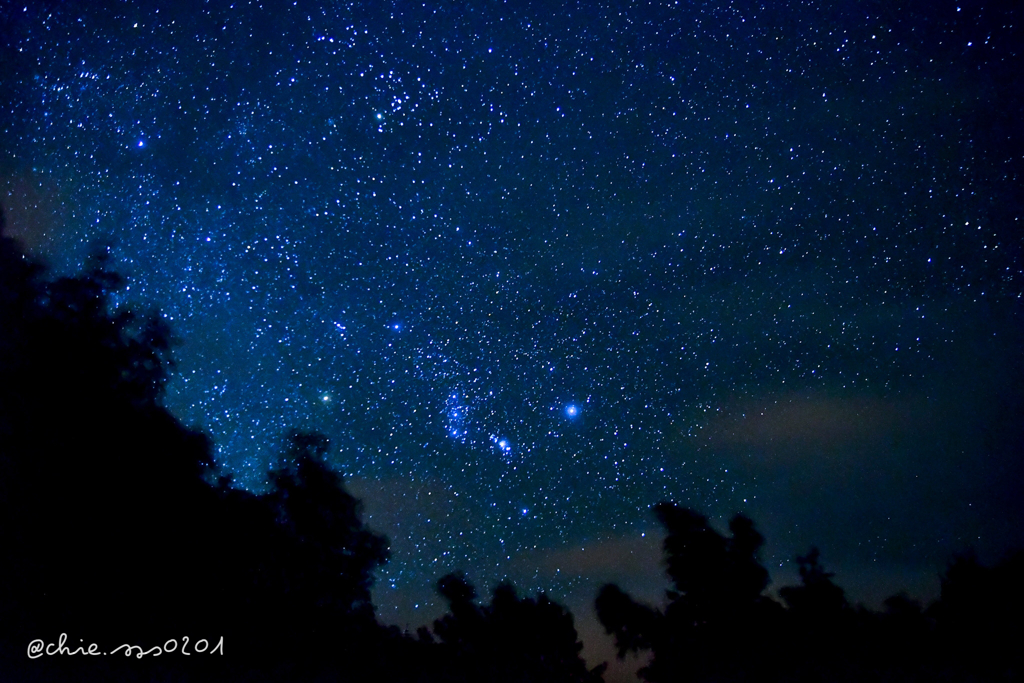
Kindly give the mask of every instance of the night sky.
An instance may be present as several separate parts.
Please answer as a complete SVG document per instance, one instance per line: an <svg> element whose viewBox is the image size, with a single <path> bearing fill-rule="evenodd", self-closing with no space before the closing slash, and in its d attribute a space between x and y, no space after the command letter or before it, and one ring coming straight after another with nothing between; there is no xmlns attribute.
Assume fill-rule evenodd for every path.
<svg viewBox="0 0 1024 683"><path fill-rule="evenodd" d="M0 3L0 195L12 234L60 273L78 271L91 251L108 247L127 282L118 301L137 308L159 307L181 342L166 404L180 419L211 434L219 462L240 485L259 490L289 428L323 431L370 527L390 538L392 556L373 593L382 621L417 626L444 609L432 586L448 571L462 569L485 595L503 578L525 591L545 590L575 610L585 636L593 632L592 597L606 580L655 602L668 583L659 566L661 532L648 507L672 499L721 521L742 510L768 538L763 560L777 585L795 580L795 557L814 543L851 598L873 604L899 589L930 599L949 554L973 546L985 562L1024 542L1022 253L1021 10L986 2L477 2L453 3L268 1L56 2Z"/></svg>

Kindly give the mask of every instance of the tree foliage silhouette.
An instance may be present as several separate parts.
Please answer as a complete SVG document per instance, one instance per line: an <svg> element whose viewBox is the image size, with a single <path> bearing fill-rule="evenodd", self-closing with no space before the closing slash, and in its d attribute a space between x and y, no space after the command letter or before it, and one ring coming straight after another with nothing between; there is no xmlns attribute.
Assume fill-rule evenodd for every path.
<svg viewBox="0 0 1024 683"><path fill-rule="evenodd" d="M314 608L371 619L373 615L370 593L373 570L387 561L388 553L386 540L364 528L360 518L361 504L343 488L339 476L327 466L324 460L328 452L328 441L323 435L294 432L284 462L269 475L273 486L267 502L277 511L277 521L292 546L289 560L295 575L289 578L286 588L293 601Z"/></svg>
<svg viewBox="0 0 1024 683"><path fill-rule="evenodd" d="M976 671L995 680L1014 680L1024 676L1024 656L1019 645L1024 639L1022 620L1024 613L1024 551L1015 551L993 567L983 566L971 552L956 555L950 562L942 578L940 600L929 608L929 615L933 618L939 647L962 670Z"/></svg>
<svg viewBox="0 0 1024 683"><path fill-rule="evenodd" d="M820 550L813 546L807 555L797 558L802 585L780 588L780 594L787 604L793 614L811 619L834 619L848 608L843 589L832 582L833 573L826 572L820 563Z"/></svg>
<svg viewBox="0 0 1024 683"><path fill-rule="evenodd" d="M642 675L649 681L677 680L683 674L699 678L722 673L738 677L746 667L757 666L770 655L769 648L763 647L762 629L779 609L777 603L761 595L768 583L768 573L756 558L764 540L748 518L738 514L730 523L731 538L724 536L712 528L705 517L693 511L668 503L654 505L654 513L667 531L663 546L667 573L674 588L666 592L669 603L663 612L634 602L616 586L605 586L599 594L596 605L599 618L610 633L614 634L620 655L640 649L650 649L654 655L650 664L642 670ZM732 655L737 642L743 642L746 648L742 661Z"/></svg>
<svg viewBox="0 0 1024 683"><path fill-rule="evenodd" d="M511 584L501 584L494 590L490 606L478 607L474 601L477 593L462 575L450 574L438 581L438 591L449 602L450 613L434 622L434 632L442 644L446 679L457 681L492 681L496 683L537 681L575 683L596 683L602 680L603 665L589 671L580 654L583 645L578 641L572 615L542 593L535 598L519 598Z"/></svg>
<svg viewBox="0 0 1024 683"><path fill-rule="evenodd" d="M608 633L614 635L620 658L630 651L650 650L653 659L639 674L648 681L734 681L1017 680L1024 674L1018 645L1024 632L1019 618L1024 608L1024 552L1012 555L991 569L983 566L970 554L953 559L942 581L942 597L926 610L903 594L886 599L883 613L850 606L832 574L823 567L817 547L798 559L802 584L779 589L785 607L763 593L770 577L756 558L764 540L748 518L739 515L730 522L731 538L716 532L699 513L661 502L653 510L665 528L665 566L674 587L666 592L667 604L663 610L637 603L614 584L602 587L596 602L598 617Z"/></svg>
<svg viewBox="0 0 1024 683"><path fill-rule="evenodd" d="M0 547L3 552L0 577L0 656L25 657L22 649L33 636L55 639L61 631L101 642L162 642L171 635L224 636L250 669L302 659L310 673L346 651L368 666L388 659L374 655L390 640L375 622L370 597L373 570L387 560L386 540L363 528L358 501L345 491L338 476L324 463L328 444L323 436L294 433L280 467L271 474L272 491L262 497L229 487L227 478L216 479L208 437L184 427L160 405L171 365L169 329L158 315L141 316L112 306L111 296L121 282L101 253L82 276L48 280L44 268L27 257L0 231ZM64 678L83 665L53 660L38 665L57 669ZM95 663L78 672L85 677L114 677L114 672L97 673ZM141 664L127 671L146 679L155 665Z"/></svg>

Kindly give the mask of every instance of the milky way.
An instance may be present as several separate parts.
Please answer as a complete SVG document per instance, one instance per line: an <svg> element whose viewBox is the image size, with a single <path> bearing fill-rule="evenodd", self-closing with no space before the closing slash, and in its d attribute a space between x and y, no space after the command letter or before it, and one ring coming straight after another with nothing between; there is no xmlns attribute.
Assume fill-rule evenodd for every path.
<svg viewBox="0 0 1024 683"><path fill-rule="evenodd" d="M386 618L405 603L426 605L435 579L460 567L484 588L510 577L523 589L590 596L592 575L559 562L589 545L657 541L649 505L673 499L718 516L743 510L784 538L766 561L778 570L814 531L814 520L844 520L825 560L933 562L989 533L984 482L1007 461L999 428L989 461L972 445L988 417L925 444L953 400L958 372L981 380L960 408L969 415L989 414L993 395L1016 394L998 383L999 367L1016 353L1021 290L1019 86L1020 15L981 3L925 3L897 14L876 3L365 3L192 2L3 3L1 195L13 233L62 273L80 268L91 250L108 246L129 285L118 294L126 305L159 307L181 342L166 404L186 423L209 431L220 463L241 485L259 489L288 428L321 430L333 441L332 461L366 502L369 524L391 538L392 559L374 595ZM896 528L884 521L928 506L954 511L931 527ZM853 498L832 509L828 492L847 487ZM988 374L972 369L971 357L987 359ZM779 457L771 444L783 444L797 461ZM992 543L1021 537L1016 526Z"/></svg>

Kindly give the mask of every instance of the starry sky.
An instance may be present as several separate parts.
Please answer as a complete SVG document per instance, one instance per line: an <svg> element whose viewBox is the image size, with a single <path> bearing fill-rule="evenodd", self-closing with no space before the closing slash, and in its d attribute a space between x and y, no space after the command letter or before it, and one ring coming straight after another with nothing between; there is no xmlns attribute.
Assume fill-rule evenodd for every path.
<svg viewBox="0 0 1024 683"><path fill-rule="evenodd" d="M373 593L383 620L416 626L442 610L432 584L446 572L462 568L484 593L504 578L526 591L547 590L586 620L597 586L611 580L653 601L667 585L658 565L660 533L648 507L664 499L695 507L719 523L741 510L769 537L763 558L777 584L795 576L793 557L815 543L853 599L875 601L902 588L926 598L949 554L972 546L988 561L1023 541L1022 255L1021 12L1012 2L934 2L500 2L496 0L451 3L218 0L71 2L0 2L0 193L11 232L58 273L77 271L95 248L108 248L127 279L118 304L160 309L181 342L166 404L184 422L213 436L218 461L243 486L259 491L289 428L321 430L333 440L332 462L365 504L367 522L391 540L392 558Z"/></svg>

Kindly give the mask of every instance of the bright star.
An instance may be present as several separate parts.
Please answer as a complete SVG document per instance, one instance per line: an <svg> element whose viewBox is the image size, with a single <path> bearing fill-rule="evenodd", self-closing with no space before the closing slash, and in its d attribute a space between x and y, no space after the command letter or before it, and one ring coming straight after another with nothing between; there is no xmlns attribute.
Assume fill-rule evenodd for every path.
<svg viewBox="0 0 1024 683"><path fill-rule="evenodd" d="M577 416L579 412L579 408L574 404L568 404L565 409L565 412L568 417L573 418Z"/></svg>

